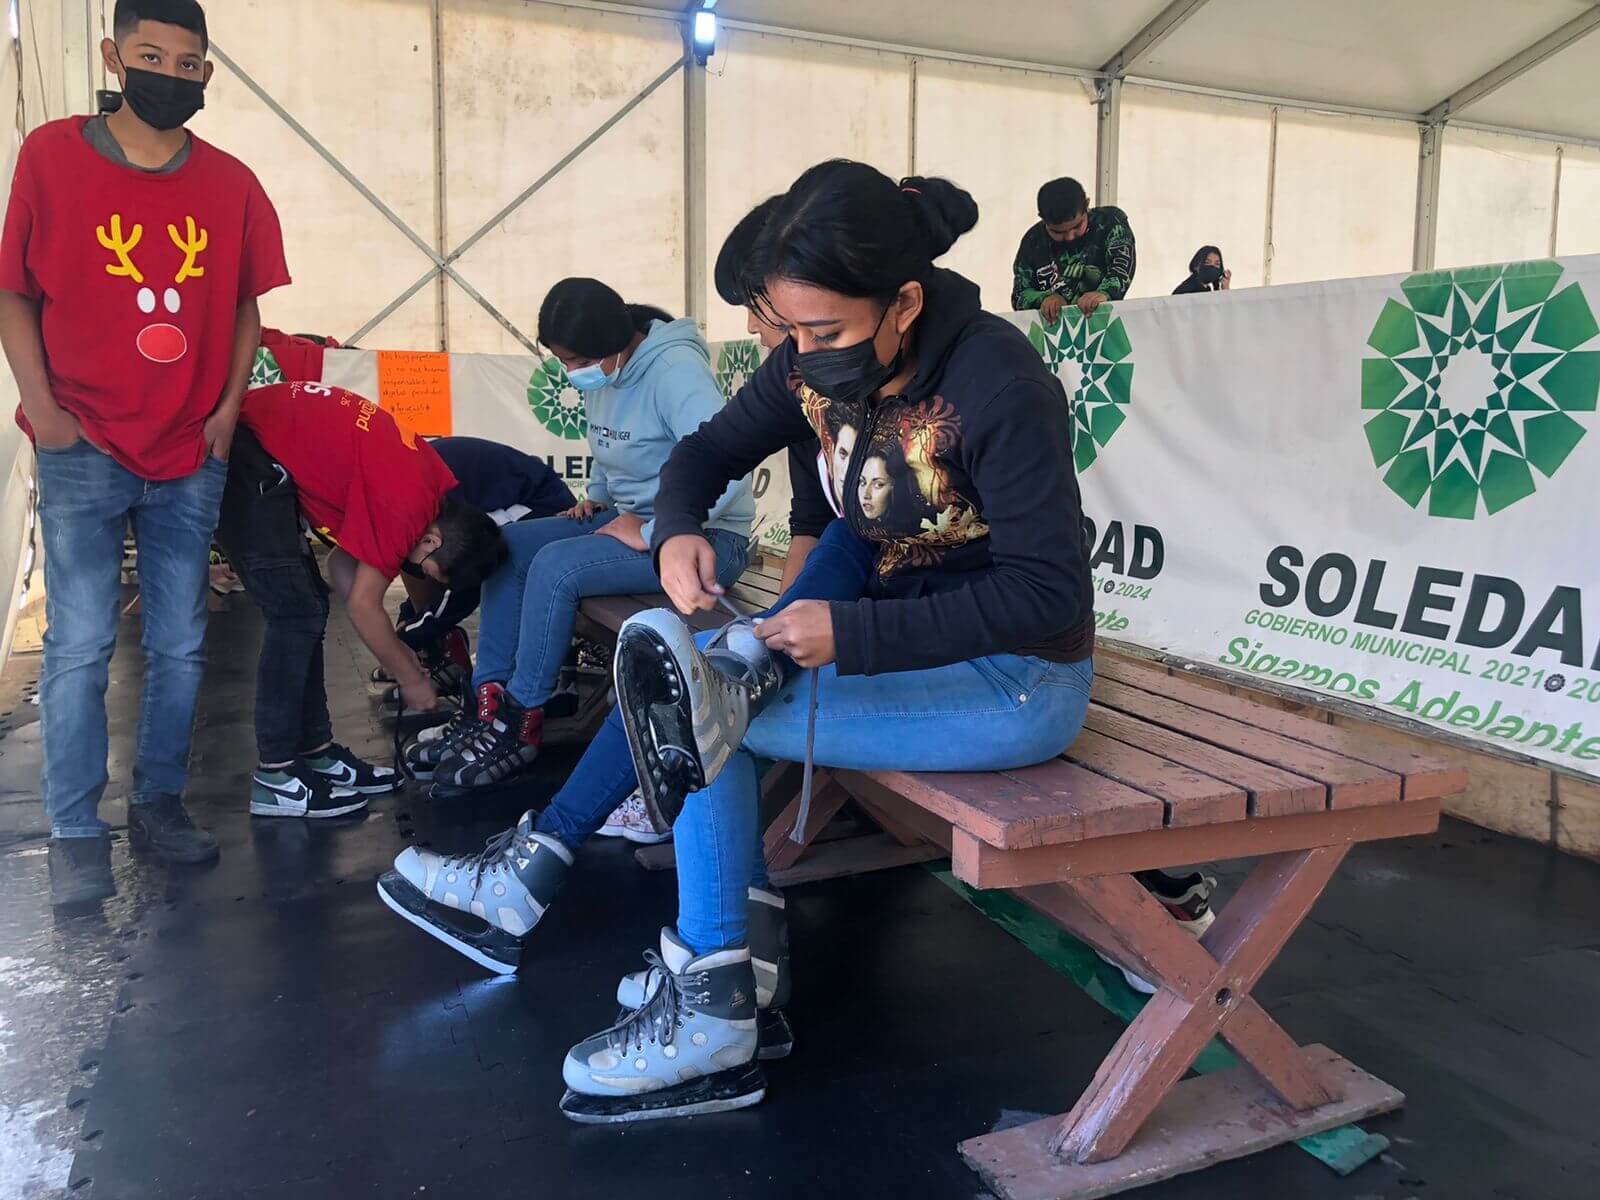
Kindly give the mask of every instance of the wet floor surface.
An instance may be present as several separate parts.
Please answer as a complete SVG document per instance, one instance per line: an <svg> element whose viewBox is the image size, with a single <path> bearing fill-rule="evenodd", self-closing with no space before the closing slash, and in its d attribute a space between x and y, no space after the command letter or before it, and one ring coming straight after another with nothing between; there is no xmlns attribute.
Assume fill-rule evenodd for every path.
<svg viewBox="0 0 1600 1200"><path fill-rule="evenodd" d="M36 665L19 659L0 686L0 886L0 1200L43 1197L659 1197L918 1196L971 1200L986 1193L954 1151L961 1138L1069 1107L1119 1032L1115 1018L919 867L791 889L797 1053L768 1067L768 1100L746 1112L626 1128L572 1126L556 1110L565 1049L612 1019L611 990L673 914L673 877L639 870L621 843L587 847L518 977L497 981L392 915L375 897L372 881L408 843L465 851L547 798L572 765L572 750L551 751L529 792L461 807L437 806L415 791L377 801L364 817L315 825L247 816L256 623L247 603L214 618L191 809L223 842L217 868L173 872L114 850L119 896L98 915L52 920L35 788L37 712L25 693ZM1594 1195L1600 1143L1600 867L1449 821L1436 837L1359 848L1256 994L1301 1042L1322 1041L1409 1094L1403 1112L1362 1123L1393 1141L1389 1155L1344 1179L1292 1146L1137 1192L1144 1197L1563 1200ZM364 684L370 661L337 615L328 647L337 734L363 754L386 759L392 744ZM126 778L136 712L137 650L119 656L111 698L114 777ZM123 821L119 786L103 815Z"/></svg>

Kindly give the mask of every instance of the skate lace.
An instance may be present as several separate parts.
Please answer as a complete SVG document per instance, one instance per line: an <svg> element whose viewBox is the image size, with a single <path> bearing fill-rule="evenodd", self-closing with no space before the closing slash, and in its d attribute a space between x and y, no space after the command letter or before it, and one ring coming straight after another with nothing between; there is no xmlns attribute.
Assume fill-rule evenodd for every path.
<svg viewBox="0 0 1600 1200"><path fill-rule="evenodd" d="M810 677L807 719L806 742L799 808L795 823L789 835L791 841L797 844L805 845L813 793L814 761L814 747L818 706L819 670L811 669L808 673ZM718 603L735 618L730 624L741 621L750 621L725 597L718 597Z"/></svg>
<svg viewBox="0 0 1600 1200"><path fill-rule="evenodd" d="M650 999L603 1033L609 1050L621 1054L643 1049L646 1043L667 1045L673 1042L677 1033L694 1007L708 1003L710 998L705 986L709 980L709 974L703 971L690 975L675 975L655 951L647 951L644 957L649 968L644 981L644 993Z"/></svg>
<svg viewBox="0 0 1600 1200"><path fill-rule="evenodd" d="M481 883L483 874L503 862L510 853L519 833L519 828L514 826L486 840L483 850L477 853L446 858L445 868L454 867L471 870L474 888Z"/></svg>

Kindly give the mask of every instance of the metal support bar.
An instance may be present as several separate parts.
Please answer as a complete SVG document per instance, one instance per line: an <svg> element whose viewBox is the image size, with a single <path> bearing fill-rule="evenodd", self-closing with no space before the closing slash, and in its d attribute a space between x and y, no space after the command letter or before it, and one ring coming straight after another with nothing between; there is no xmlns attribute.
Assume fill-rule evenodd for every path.
<svg viewBox="0 0 1600 1200"><path fill-rule="evenodd" d="M1263 249L1263 286L1270 286L1272 282L1272 271L1275 252L1274 239L1274 215L1276 196L1276 176L1279 121L1279 109L1275 105L1270 111L1268 158L1267 167L1264 242Z"/></svg>
<svg viewBox="0 0 1600 1200"><path fill-rule="evenodd" d="M1556 164L1552 203L1548 249L1549 257L1556 258L1557 252L1560 211L1562 178L1564 166L1564 146L1558 145L1556 149Z"/></svg>
<svg viewBox="0 0 1600 1200"><path fill-rule="evenodd" d="M1433 270L1435 259L1440 179L1444 126L1437 124L1428 124L1421 127L1420 136L1418 182L1415 214L1413 270Z"/></svg>
<svg viewBox="0 0 1600 1200"><path fill-rule="evenodd" d="M353 342L368 333L431 281L441 270L445 271L517 337L519 341L533 353L538 354L537 346L513 328L492 306L465 283L450 266L496 226L535 194L560 172L673 76L692 57L686 56L677 60L578 144L517 197L442 260L430 250L426 251L435 264L389 305L348 339Z"/></svg>
<svg viewBox="0 0 1600 1200"><path fill-rule="evenodd" d="M1574 18L1484 74L1427 111L1423 119L1431 124L1445 121L1467 107L1481 100L1600 27L1600 7L1594 7Z"/></svg>
<svg viewBox="0 0 1600 1200"><path fill-rule="evenodd" d="M1096 184L1093 202L1099 206L1112 205L1117 203L1120 144L1120 123L1122 79L1112 78L1103 82L1097 103L1096 142Z"/></svg>
<svg viewBox="0 0 1600 1200"><path fill-rule="evenodd" d="M1151 53L1208 1L1206 0L1172 0L1102 67L1101 73L1108 78L1120 78L1137 62Z"/></svg>
<svg viewBox="0 0 1600 1200"><path fill-rule="evenodd" d="M431 0L431 28L433 60L434 159L435 245L442 254L448 243L447 201L447 180L448 176L444 82L443 19L442 0ZM436 302L438 350L449 350L449 289L447 277L441 272L439 276Z"/></svg>
<svg viewBox="0 0 1600 1200"><path fill-rule="evenodd" d="M907 176L917 175L918 98L918 58L910 57L908 67L908 149Z"/></svg>
<svg viewBox="0 0 1600 1200"><path fill-rule="evenodd" d="M422 238L299 122L213 41L209 51L234 73L258 98L293 130L339 174L436 265L426 279L431 279L437 271L443 270L515 338L532 352L536 353L536 345L444 260L430 244ZM353 343L376 325L374 321L347 340ZM398 302L382 315L386 316L399 307Z"/></svg>
<svg viewBox="0 0 1600 1200"><path fill-rule="evenodd" d="M708 230L707 69L687 52L684 62L684 165L685 171L684 200L685 310L696 322L702 334L706 332L709 313L707 263L709 252ZM685 26L686 39L691 35Z"/></svg>

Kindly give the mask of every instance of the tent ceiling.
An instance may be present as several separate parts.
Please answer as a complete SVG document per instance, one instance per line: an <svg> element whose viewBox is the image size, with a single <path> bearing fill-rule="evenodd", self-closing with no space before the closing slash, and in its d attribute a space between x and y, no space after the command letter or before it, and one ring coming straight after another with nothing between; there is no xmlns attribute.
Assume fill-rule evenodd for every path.
<svg viewBox="0 0 1600 1200"><path fill-rule="evenodd" d="M1149 54L1129 67L1129 77L1339 106L1419 115L1543 37L1593 8L1597 0L1223 0L1206 0ZM1168 5L1168 0L860 0L718 0L717 11L724 19L844 38L1051 66L1094 70L1105 64ZM1600 61L1600 31L1586 36L1465 110L1454 119L1588 139L1600 138L1600 108L1595 80ZM632 0L636 6L681 11L689 0Z"/></svg>

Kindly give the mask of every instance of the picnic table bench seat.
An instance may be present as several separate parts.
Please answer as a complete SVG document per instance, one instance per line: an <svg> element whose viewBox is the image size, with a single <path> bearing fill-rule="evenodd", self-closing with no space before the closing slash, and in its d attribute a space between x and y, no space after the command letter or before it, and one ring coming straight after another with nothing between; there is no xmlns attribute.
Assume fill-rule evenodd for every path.
<svg viewBox="0 0 1600 1200"><path fill-rule="evenodd" d="M1252 999L1252 990L1358 842L1428 833L1438 826L1441 798L1465 790L1465 771L1346 727L1329 725L1217 689L1150 663L1101 652L1084 731L1064 755L1038 766L988 773L817 770L808 825L796 831L800 766L780 763L763 779L768 864L780 884L949 855L954 877L977 889L1003 889L1157 987L1068 1113L962 1142L961 1155L1004 1200L1089 1200L1247 1154L1398 1107L1405 1097L1322 1046L1300 1046ZM1249 858L1256 864L1199 941L1185 933L1133 872ZM660 597L631 597L585 602L584 616L602 632ZM1227 1043L1244 1065L1221 1073L1183 1080L1213 1036ZM748 607L765 606L775 594L775 571L748 573L734 592ZM848 805L869 817L879 830L844 837L839 825ZM646 866L671 866L671 844L639 851ZM721 624L725 616L703 614L705 626Z"/></svg>

